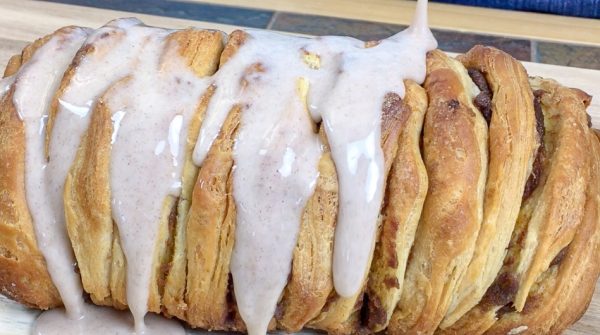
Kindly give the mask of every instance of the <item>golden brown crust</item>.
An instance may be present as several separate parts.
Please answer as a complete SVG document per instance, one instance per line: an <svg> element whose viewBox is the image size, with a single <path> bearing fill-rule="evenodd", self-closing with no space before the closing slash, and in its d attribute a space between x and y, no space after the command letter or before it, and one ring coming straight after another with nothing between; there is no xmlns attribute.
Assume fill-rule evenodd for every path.
<svg viewBox="0 0 600 335"><path fill-rule="evenodd" d="M187 265L186 240L186 224L192 196L192 191L197 178L198 170L193 163L192 158L193 148L197 139L204 114L213 91L211 87L202 97L196 112L189 125L185 151L185 160L182 175L182 188L177 207L177 218L171 235L173 244L172 255L167 267L168 271L165 281L163 296L164 310L166 314L185 319L185 312L186 306L184 298L186 286ZM195 38L190 38L191 31L187 30L175 35L173 39L178 41L180 47L179 54L186 56L192 68L198 76L203 77L214 73L218 66L218 61L223 49L224 37L220 32L213 32L207 31L201 34L196 34Z"/></svg>
<svg viewBox="0 0 600 335"><path fill-rule="evenodd" d="M187 303L187 321L191 326L212 330L231 330L234 326L230 311L229 290L229 265L234 242L236 210L233 200L231 170L233 166L233 146L240 120L241 110L237 106L230 112L200 169L193 192L187 224L187 287L185 299Z"/></svg>
<svg viewBox="0 0 600 335"><path fill-rule="evenodd" d="M547 150L552 152L552 156L545 165L548 171L545 183L538 205L527 225L527 234L525 235L520 257L517 266L516 275L519 279L519 289L516 294L514 305L517 310L522 310L530 290L542 272L546 271L556 256L571 243L583 216L585 201L585 190L590 181L590 143L581 139L590 137L584 105L576 93L567 88L562 87L555 82L537 79L532 82L532 87L548 92L542 95L542 105L544 110L547 135L544 142Z"/></svg>
<svg viewBox="0 0 600 335"><path fill-rule="evenodd" d="M425 119L423 138L424 160L429 179L429 186L406 274L403 293L388 329L389 334L432 334L444 316L458 284L471 259L482 218L485 181L487 174L487 125L482 115L472 103L474 86L461 64L439 51L433 51L427 57L427 75L424 86L429 95L429 105Z"/></svg>
<svg viewBox="0 0 600 335"><path fill-rule="evenodd" d="M323 152L318 165L319 175L314 193L307 203L302 216L302 220L296 248L294 252L291 272L289 281L285 289L279 308L281 315L277 317L279 327L290 332L295 332L300 330L322 310L333 287L331 275L333 251L333 245L329 242L333 240L337 215L338 197L338 191L337 176L323 127L320 128L320 136L324 146Z"/></svg>
<svg viewBox="0 0 600 335"><path fill-rule="evenodd" d="M101 100L95 106L90 119L90 127L83 137L75 158L65 182L64 198L65 216L67 229L78 264L84 290L89 293L93 303L100 305L112 305L110 286L111 266L111 259L119 259L112 256L113 230L113 223L111 215L109 176L110 162L107 158L110 154L112 129L111 112Z"/></svg>
<svg viewBox="0 0 600 335"><path fill-rule="evenodd" d="M490 47L477 46L459 58L466 68L473 68L482 71L492 90L492 115L489 130L489 165L484 204L484 218L477 240L473 257L442 323L442 328L452 324L477 304L496 277L501 267L518 214L524 189L533 164L538 143L535 127L535 114L533 104L533 96L530 88L526 71L521 64L509 55L501 51Z"/></svg>
<svg viewBox="0 0 600 335"><path fill-rule="evenodd" d="M538 79L532 80L532 85L540 99L545 127L543 160L539 184L528 199L523 203L501 273L479 304L465 315L455 324L440 333L451 334L461 333L467 327L475 334L481 334L494 324L497 315L501 315L514 304L517 310L521 310L516 302L521 290L524 297L523 301L528 298L530 288L551 265L558 262L566 250L565 247L572 241L584 214L585 190L589 182L591 162L590 149L591 143L582 139L590 138L585 115L585 107L580 95L574 91L560 86L556 82ZM530 274L532 285L522 285L528 278L526 274ZM530 266L535 261L542 264Z"/></svg>
<svg viewBox="0 0 600 335"><path fill-rule="evenodd" d="M61 305L61 299L51 280L46 268L45 261L38 248L33 228L33 224L27 205L24 186L25 160L25 137L24 124L20 119L12 102L14 87L0 99L0 156L0 208L0 293L25 305L36 308L47 309Z"/></svg>
<svg viewBox="0 0 600 335"><path fill-rule="evenodd" d="M190 198L189 214L184 222L185 238L181 243L186 245L180 249L185 250L187 268L185 293L179 305L188 323L193 327L200 327L212 330L236 330L239 325L232 310L231 301L232 293L230 283L229 263L233 249L236 213L232 195L231 169L233 165L233 144L241 116L241 108L235 107L230 112L220 132L198 172ZM221 65L229 59L223 55L233 55L246 38L245 34L240 31L231 34L221 56ZM199 114L203 117L207 105L214 91L212 86L203 98L203 109Z"/></svg>
<svg viewBox="0 0 600 335"><path fill-rule="evenodd" d="M391 168L382 211L383 218L379 240L376 246L369 276L367 294L368 328L373 331L379 331L386 328L402 292L405 270L409 254L414 238L428 186L427 173L421 156L420 141L424 117L427 106L427 97L424 89L412 81L405 81L407 93L403 102L409 115L399 137L397 154Z"/></svg>
<svg viewBox="0 0 600 335"><path fill-rule="evenodd" d="M21 66L22 60L22 54L12 55L8 62L4 71L3 78L8 77L14 74L18 71Z"/></svg>
<svg viewBox="0 0 600 335"><path fill-rule="evenodd" d="M536 334L560 334L583 314L592 296L600 270L597 258L600 242L600 220L598 220L600 201L599 197L600 175L599 167L600 157L600 145L594 135L590 133L586 135L591 144L590 153L592 158L591 169L591 178L586 190L586 202L583 220L567 250L566 254L560 263L552 265L540 278L532 288L522 313L514 312L503 315L486 333L491 335L504 334L518 327L527 327L527 333Z"/></svg>

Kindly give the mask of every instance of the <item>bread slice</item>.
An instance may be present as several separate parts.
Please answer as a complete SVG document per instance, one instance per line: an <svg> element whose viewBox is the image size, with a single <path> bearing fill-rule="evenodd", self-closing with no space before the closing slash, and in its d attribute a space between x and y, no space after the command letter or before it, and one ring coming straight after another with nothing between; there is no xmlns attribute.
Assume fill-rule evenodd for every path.
<svg viewBox="0 0 600 335"><path fill-rule="evenodd" d="M582 316L591 300L600 269L597 260L600 240L598 213L600 203L598 198L599 174L600 143L592 132L587 132L585 139L590 144L588 154L592 158L589 166L591 175L590 180L585 191L586 198L583 217L580 225L572 240L566 250L538 279L531 289L527 300L522 312L514 311L503 315L485 334L505 334L517 328L535 334L559 334ZM583 113L583 100L579 90L574 90L570 94L564 91L571 90L563 87L560 94L565 100L561 104L563 108L574 108Z"/></svg>
<svg viewBox="0 0 600 335"><path fill-rule="evenodd" d="M113 113L108 102L128 83L129 77L125 77L112 85L102 96L95 105L91 114L90 125L82 140L65 185L65 205L69 231L79 263L85 288L95 303L109 305L119 308L127 307L126 288L126 272L127 266L116 226L113 222L111 203L110 175L111 138L113 134ZM166 45L175 50L185 60L192 71L199 77L210 75L215 71L222 44L221 32L189 29L170 33ZM154 257L148 310L159 313L162 311L162 294L168 281L166 277L173 254L174 238L177 238L177 198L168 197L164 200ZM194 130L190 128L188 132L187 151L187 158L182 175L185 185L181 187L188 192L181 196L189 198L189 186L195 177L195 168L191 163L191 154L190 143L195 142ZM88 47L75 62L81 61L91 53L103 53L111 51ZM205 108L205 104L198 100L198 110ZM164 57L162 66L168 66L169 58ZM95 253L94 258L88 253Z"/></svg>
<svg viewBox="0 0 600 335"><path fill-rule="evenodd" d="M400 143L411 145L416 145L416 143L399 141L402 129L406 126L412 113L421 113L426 104L425 97L421 89L413 82L407 80L405 98L401 99L399 95L392 93L387 93L382 109L382 131L381 143L384 155L384 180L389 181L388 177L397 154ZM366 277L363 289L353 296L345 298L338 295L332 291L320 314L307 325L313 328L322 329L335 334L344 334L353 332L362 327L360 312L364 302L364 292L366 288ZM384 217L379 217L379 227ZM385 199L390 203L394 199Z"/></svg>
<svg viewBox="0 0 600 335"><path fill-rule="evenodd" d="M499 272L516 222L527 180L531 172L537 148L540 144L537 137L533 97L529 84L526 71L520 63L509 55L501 51L490 47L477 46L458 58L467 69L473 68L483 73L492 91L492 112L489 130L489 165L484 204L484 218L477 240L473 257L459 285L441 327L446 327L452 324L478 303Z"/></svg>
<svg viewBox="0 0 600 335"><path fill-rule="evenodd" d="M459 283L472 257L483 214L483 199L487 174L487 125L483 116L472 103L478 91L460 62L450 58L440 51L429 52L427 60L427 75L424 86L429 93L429 106L425 119L423 138L424 159L429 179L429 186L406 274L402 295L388 330L389 334L432 334L443 318Z"/></svg>
<svg viewBox="0 0 600 335"><path fill-rule="evenodd" d="M420 217L428 186L427 172L421 156L420 142L425 113L427 108L427 97L425 91L413 82L406 81L407 93L403 102L409 114L408 118L400 133L398 151L390 171L383 209L380 235L376 246L369 276L365 302L366 306L368 328L373 331L380 331L386 328L402 292L406 267Z"/></svg>
<svg viewBox="0 0 600 335"><path fill-rule="evenodd" d="M535 90L540 109L543 113L544 137L539 182L522 206L503 267L494 283L487 291L481 302L453 325L439 333L446 334L459 334L467 329L474 334L482 334L495 324L496 320L516 311L526 314L534 312L531 306L538 306L531 294L536 295L531 289L543 284L539 280L553 280L554 272L564 260L584 219L587 199L595 162L594 153L595 138L588 126L585 111L585 105L589 98L585 93L563 87L551 80L533 78L530 85ZM520 309L517 302L518 292L523 292L525 304ZM533 285L522 285L528 280L528 276L533 276ZM538 324L541 330L553 321L548 319L545 326ZM541 265L531 266L533 260L537 260Z"/></svg>
<svg viewBox="0 0 600 335"><path fill-rule="evenodd" d="M25 191L25 123L20 119L13 101L14 85L8 92L0 97L0 161L2 165L0 172L0 293L27 306L43 309L47 309L63 305L60 297L48 273L44 259L38 248L31 217L27 203ZM21 65L29 60L35 51L48 41L54 34L61 34L60 30L39 39L25 47L21 55L16 55L11 58L4 73L5 77L13 75L17 72Z"/></svg>
<svg viewBox="0 0 600 335"><path fill-rule="evenodd" d="M0 156L3 166L0 173L0 229L2 233L0 251L0 288L2 292L27 305L46 309L60 305L62 302L46 268L46 262L38 246L38 242L55 246L54 241L68 240L66 235L54 236L54 230L35 229L34 221L42 219L52 220L45 211L47 204L42 181L44 161L43 148L43 135L37 134L44 129L38 122L43 119L46 112L46 99L54 93L55 86L71 57L87 36L87 28L69 26L58 30L25 47L21 55L13 56L5 70L5 76L13 76L9 91L1 93L0 116ZM70 260L70 247L66 245L66 249L58 249L46 254L57 253L66 253L62 268L54 267L54 276L59 275L63 271L74 271ZM36 241L41 236L43 241Z"/></svg>

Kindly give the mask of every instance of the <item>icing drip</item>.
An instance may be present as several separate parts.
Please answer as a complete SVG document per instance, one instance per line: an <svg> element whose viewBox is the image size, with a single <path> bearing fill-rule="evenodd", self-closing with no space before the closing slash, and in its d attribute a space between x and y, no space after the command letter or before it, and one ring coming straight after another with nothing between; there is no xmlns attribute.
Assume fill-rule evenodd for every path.
<svg viewBox="0 0 600 335"><path fill-rule="evenodd" d="M276 57L286 55L281 59L300 60L301 54L296 44L303 41L281 37L265 38L265 33L252 32L252 37L242 54L224 67L216 82L218 88L236 80L230 74L243 73L242 81L246 86L240 87L239 97L227 97L224 101L236 100L247 106L242 113L241 125L234 149L234 196L237 212L236 241L232 256L231 267L237 304L250 334L264 334L273 315L276 303L287 281L292 254L299 228L298 222L307 200L313 192L318 173L317 164L320 154L320 143L313 130L314 125L301 94L302 85L300 68L308 69L307 65L276 61ZM243 54L251 54L251 58L245 59Z"/></svg>
<svg viewBox="0 0 600 335"><path fill-rule="evenodd" d="M408 29L368 49L363 42L352 38L328 37L309 39L279 35L258 31L247 31L248 38L235 54L217 73L214 82L217 88L207 112L194 153L195 164L201 165L231 107L236 103L244 107L241 124L234 150L234 196L237 210L236 241L233 252L231 268L238 307L250 334L264 334L288 277L303 207L312 193L318 173L316 168L321 151L313 123L323 120L336 166L340 191L340 201L334 248L334 282L337 293L342 296L353 296L360 290L369 267L383 193L383 155L381 147L381 110L386 93L395 92L404 97L404 79L422 82L425 76L425 54L436 47L436 42L426 25L426 1L420 1L414 24ZM311 63L311 57L319 61Z"/></svg>
<svg viewBox="0 0 600 335"><path fill-rule="evenodd" d="M206 81L197 77L178 55L178 44L167 39L168 31L162 31L146 38L146 46L141 50L138 62L130 77L116 84L103 98L113 113L113 120L118 119L114 127L111 163L111 185L113 217L118 225L121 242L127 262L127 301L135 320L135 328L138 333L145 331L144 316L147 312L150 282L152 275L155 245L157 241L161 218L169 214L171 208L165 205L165 200L169 195L177 197L180 193L185 141L189 122L207 86ZM150 173L135 173L146 170Z"/></svg>
<svg viewBox="0 0 600 335"><path fill-rule="evenodd" d="M45 259L49 273L61 297L71 319L82 318L82 289L79 276L74 272L74 258L64 222L62 208L53 207L48 200L48 194L46 172L47 163L44 153L45 129L50 101L60 82L62 75L87 36L88 31L81 28L74 28L55 35L37 50L32 57L15 76L15 87L13 101L20 118L24 122L26 143L25 164L26 168L25 181L27 202L34 222L34 229L38 246Z"/></svg>
<svg viewBox="0 0 600 335"><path fill-rule="evenodd" d="M336 72L332 55L329 69L315 70L304 60L308 49L325 45L320 41L251 30L247 32L247 39L234 57L221 67L214 79L216 91L208 108L194 153L195 162L200 165L211 146L231 108L236 104L243 106L241 124L234 149L234 197L237 211L236 238L231 263L231 269L238 308L250 334L264 334L274 313L276 304L286 284L299 228L300 217L307 200L313 192L318 175L317 164L321 154L321 144L315 131L316 127L306 104L306 90L312 85L328 84L331 80L329 76ZM340 45L359 43L349 39L343 41Z"/></svg>
<svg viewBox="0 0 600 335"><path fill-rule="evenodd" d="M49 186L50 194L63 194L65 180L69 169L74 159L82 136L87 129L89 124L90 112L100 95L113 83L129 74L132 66L136 61L145 38L158 29L140 26L141 22L136 19L118 19L93 32L86 42L84 47L92 51L84 56L74 70L73 76L59 100L59 105L50 139L48 173ZM63 204L63 197L54 197L48 200L56 202L53 207L62 212Z"/></svg>
<svg viewBox="0 0 600 335"><path fill-rule="evenodd" d="M426 1L419 0L413 25L405 30L371 48L353 50L343 56L340 68L341 73L323 106L323 116L338 176L339 188L339 205L334 244L333 275L335 289L340 296L349 297L358 293L367 274L375 241L376 228L384 191L383 153L381 147L381 110L386 92L395 92L404 97L404 80L411 79L419 83L424 82L426 71L425 57L427 52L436 48L437 44L427 25Z"/></svg>
<svg viewBox="0 0 600 335"><path fill-rule="evenodd" d="M161 49L153 48L149 53L141 54L148 38L155 35L165 36L166 30L142 26L140 21L133 19L121 19L93 32L86 42L86 47L99 51L88 54L80 61L71 81L63 93L49 148L50 161L45 165L43 147L46 110L67 66L84 40L85 34L66 51L56 47L53 39L37 51L31 64L39 64L33 71L26 64L18 73L18 78L27 78L26 88L15 92L15 102L17 106L27 103L28 108L19 109L19 113L26 122L28 156L27 161L28 180L27 185L28 202L34 218L39 246L46 258L51 275L60 292L70 319L81 320L77 322L67 322L61 311L52 311L49 315L43 314L36 323L38 334L99 334L115 325L118 334L131 334L131 323L126 329L122 313L84 306L79 276L74 273L71 247L64 228L63 197L47 197L46 194L62 194L67 173L74 158L81 136L88 127L89 113L97 99L111 84L129 74L133 66L140 62L139 57L143 57L143 62L159 57ZM149 278L133 264L148 264L152 259L153 240L144 239L140 232L135 238L139 241L147 241L146 252L126 253L131 260L128 270L139 272L134 275L128 274L132 287L127 290L131 308L135 316L138 333L154 334L173 333L183 334L183 330L178 323L153 317L148 329L143 322L147 307L148 287ZM181 117L175 115L166 136L171 155L178 158L180 149L179 131L186 128ZM193 103L178 96L179 105L189 103L188 109L193 109ZM171 75L179 75L182 71L172 68L165 68ZM124 245L131 240L131 235L121 234ZM154 93L134 87L141 94ZM177 182L172 182L175 186L172 192L176 193L178 189ZM146 228L145 233L153 235L152 230ZM117 41L109 37L118 34ZM31 113L33 122L27 122ZM149 194L154 194L146 191L138 196ZM39 97L42 101L35 100L30 97ZM119 172L113 172L113 176L120 176ZM178 175L173 173L172 178L178 179ZM48 85L43 89L38 85ZM131 174L125 179L130 180Z"/></svg>

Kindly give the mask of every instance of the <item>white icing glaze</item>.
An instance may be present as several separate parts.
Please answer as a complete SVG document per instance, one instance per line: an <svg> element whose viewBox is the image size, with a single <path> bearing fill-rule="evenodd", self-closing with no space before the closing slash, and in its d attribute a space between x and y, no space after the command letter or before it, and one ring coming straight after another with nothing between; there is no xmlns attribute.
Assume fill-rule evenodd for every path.
<svg viewBox="0 0 600 335"><path fill-rule="evenodd" d="M276 304L286 283L290 268L290 263L299 227L299 219L308 198L313 192L318 173L317 164L321 153L319 140L313 130L314 124L298 91L300 71L309 68L301 62L301 54L297 44L307 42L299 39L286 40L284 36L270 37L264 32L252 32L252 37L242 54L249 52L252 56L251 63L260 62L263 72L246 73L243 78L248 84L242 90L238 101L247 106L243 112L234 150L234 195L237 211L236 240L231 261L231 268L238 307L250 334L265 334ZM243 57L236 57L217 80L217 88L231 81L240 82L230 76L227 71L244 71L248 64ZM275 58L283 55L290 63Z"/></svg>
<svg viewBox="0 0 600 335"><path fill-rule="evenodd" d="M79 277L74 271L74 258L62 215L62 208L53 208L48 200L46 169L47 164L44 153L45 126L48 115L48 108L53 95L59 84L63 74L77 51L87 36L87 30L76 28L56 34L36 51L28 62L23 65L15 77L15 87L13 101L20 118L24 121L26 142L25 149L25 186L27 202L34 224L34 229L38 246L45 259L49 273L72 319L76 319L82 317L82 290Z"/></svg>
<svg viewBox="0 0 600 335"><path fill-rule="evenodd" d="M32 332L35 335L129 335L134 334L133 325L131 314L125 311L119 311L104 307L100 307L86 304L84 307L84 317L77 320L72 320L67 317L62 309L56 309L45 312L38 318ZM167 320L160 316L151 313L146 319L148 326L145 335L184 335L185 331L175 320Z"/></svg>
<svg viewBox="0 0 600 335"><path fill-rule="evenodd" d="M65 90L60 102L61 106L52 136L50 151L50 161L46 167L43 154L44 122L51 97L56 90L62 74L84 40L85 34L78 40L79 44L72 46L68 54L55 47L52 39L36 53L33 60L19 72L18 83L28 80L25 89L15 91L15 104L26 106L19 109L19 113L26 122L27 132L27 168L28 176L27 189L39 192L28 192L28 203L35 221L38 243L47 261L49 270L65 304L68 316L61 310L44 313L36 323L39 334L102 334L109 330L122 334L132 334L132 326L124 327L124 318L112 312L83 305L82 292L79 276L74 273L71 249L65 230L62 197L47 197L47 194L62 194L65 177L73 159L81 137L89 122L89 112L97 98L115 81L127 75L140 56L142 62L159 57L162 51L154 48L150 54L140 54L150 36L167 34L166 30L141 26L139 21L132 19L124 19L115 21L93 33L86 43L99 50L82 59L69 86ZM128 274L129 281L135 287L127 290L131 308L137 318L138 333L153 334L173 333L183 334L183 328L178 323L153 317L148 327L143 326L146 312L148 285L139 288L134 285L150 281L143 272L136 276ZM132 256L126 253L130 262L128 269L137 269L130 264L147 263L148 258L152 259L152 241L146 240L142 233L152 234L149 229L140 232L134 237L139 241L148 241L147 249ZM180 118L176 117L169 135L171 139L171 150L176 157L179 144L176 131L184 129ZM123 34L119 41L109 38L109 33ZM188 109L194 108L190 100L178 99L181 104L190 103ZM168 67L168 74L176 75L182 72ZM121 235L122 240L131 242L131 237L125 233ZM39 65L34 69L29 70L29 64ZM32 62L42 60L53 60L53 62ZM152 93L139 90L139 94ZM136 174L129 169L130 176ZM113 172L117 177L123 175Z"/></svg>
<svg viewBox="0 0 600 335"><path fill-rule="evenodd" d="M110 174L113 217L118 225L122 246L127 262L127 300L134 317L137 333L144 331L144 317L146 313L155 248L164 201L169 195L178 197L181 187L181 176L184 158L183 154L188 125L207 86L207 80L198 78L186 64L179 54L179 44L165 40L170 31L161 31L148 37L139 55L139 60L128 79L118 83L103 98L113 113L114 127Z"/></svg>
<svg viewBox="0 0 600 335"><path fill-rule="evenodd" d="M386 93L395 92L404 97L403 81L408 78L422 83L425 76L425 53L438 45L426 25L426 1L420 0L414 24L410 28L368 49L363 42L351 38L327 37L308 39L279 35L258 31L248 31L249 37L233 57L219 71L215 77L216 91L209 106L194 153L195 164L201 164L232 106L237 103L245 107L234 151L234 195L237 211L236 237L231 266L237 304L250 334L264 334L288 277L303 208L311 194L318 174L316 168L321 151L311 120L296 88L301 78L309 83L308 104L314 122L323 119L336 166L340 188L340 201L334 248L334 281L337 294L350 297L359 291L368 269L374 243L377 221L383 196L383 155L381 147L381 110ZM313 69L302 60L305 51L320 56L320 69Z"/></svg>
<svg viewBox="0 0 600 335"><path fill-rule="evenodd" d="M528 326L523 325L512 329L506 334L509 335L517 335L522 333L528 330Z"/></svg>
<svg viewBox="0 0 600 335"><path fill-rule="evenodd" d="M10 88L14 81L15 77L13 74L12 76L10 76L0 79L0 97L4 96L5 93L9 91Z"/></svg>
<svg viewBox="0 0 600 335"><path fill-rule="evenodd" d="M303 60L304 52L309 48L320 49L327 46L319 40L287 36L268 32L251 30L245 43L237 52L219 71L215 77L216 92L211 99L195 150L195 162L200 165L233 105L237 103L243 106L241 124L234 149L234 196L237 212L236 239L231 262L231 269L238 308L250 334L264 334L273 315L278 300L287 280L299 228L300 217L307 200L313 192L318 173L317 164L321 154L321 144L314 130L315 126L307 107L300 94L301 79L315 86L332 82L331 75L335 73L335 55L323 62L325 66L320 70L311 69ZM340 39L340 47L360 43L356 40Z"/></svg>
<svg viewBox="0 0 600 335"><path fill-rule="evenodd" d="M92 33L85 44L94 50L82 58L62 96L49 147L49 164L45 164L43 150L44 115L64 70L85 36L82 29L76 41L48 42L39 52L49 49L52 55L35 56L18 74L15 100L27 130L27 184L28 194L29 207L38 207L32 214L39 232L38 240L71 318L59 310L44 313L38 321L36 333L45 334L69 334L132 333L131 322L124 314L82 304L80 280L72 270L73 260L65 230L62 196L44 197L63 193L64 182L95 102L114 84L105 97L112 114L113 128L111 162L111 184L113 216L118 226L127 263L127 301L133 315L136 333L184 333L179 324L158 322L153 315L145 325L155 243L165 198L179 195L184 143L189 122L208 83L216 85L194 152L194 162L201 165L231 108L237 103L244 107L234 150L234 195L237 211L236 239L231 266L238 308L251 335L265 334L279 298L287 282L303 209L313 191L318 175L317 165L322 152L320 140L314 129L317 122L324 122L338 174L340 201L334 248L334 283L337 294L347 297L359 292L369 265L383 193L383 155L381 147L381 110L386 93L394 92L404 97L404 79L422 82L425 75L425 53L437 45L427 26L426 0L419 0L415 20L410 28L367 49L363 41L342 37L300 38L253 30L248 31L248 39L211 80L197 78L178 55L176 46L167 44L166 36L173 31L143 26L135 19L116 20ZM49 234L36 222L45 215L56 231ZM307 53L319 56L318 68L303 59ZM3 79L0 83L0 94L5 91L12 79ZM308 84L307 100L301 93ZM57 48L69 44L68 50Z"/></svg>
<svg viewBox="0 0 600 335"><path fill-rule="evenodd" d="M334 244L333 273L334 284L337 294L346 297L353 296L360 290L369 268L372 251L374 247L377 223L384 191L383 155L380 142L381 132L381 110L386 92L395 92L404 97L404 79L411 79L419 83L424 81L426 70L425 56L427 52L436 48L437 44L427 25L427 1L419 0L414 21L408 29L380 42L377 46L366 49L360 49L345 55L340 67L341 73L335 86L324 103L322 113L338 176L339 188L339 205Z"/></svg>
<svg viewBox="0 0 600 335"><path fill-rule="evenodd" d="M89 121L89 113L96 101L110 85L129 74L133 65L137 60L145 38L158 29L143 27L138 19L120 19L113 21L91 34L85 45L92 50L81 59L78 66L74 70L73 76L59 100L59 109L56 115L50 141L48 170L49 178L49 194L63 194L65 179L73 161L82 136L88 127ZM63 197L51 197L48 201L54 202L53 207L62 212L63 204ZM60 221L64 221L64 214L59 214L63 216Z"/></svg>

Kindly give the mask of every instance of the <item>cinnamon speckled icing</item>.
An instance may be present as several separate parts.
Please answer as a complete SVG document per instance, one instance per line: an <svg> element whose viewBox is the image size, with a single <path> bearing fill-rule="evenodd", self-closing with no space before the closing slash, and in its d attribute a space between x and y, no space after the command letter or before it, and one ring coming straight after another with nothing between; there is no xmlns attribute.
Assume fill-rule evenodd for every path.
<svg viewBox="0 0 600 335"><path fill-rule="evenodd" d="M353 296L361 289L369 267L384 190L384 170L381 143L381 109L386 93L395 92L404 98L404 80L410 79L420 83L425 79L425 57L437 44L427 25L427 1L419 0L414 21L408 29L375 44L344 37L303 38L247 29L248 38L232 58L211 77L198 78L177 53L177 45L167 38L175 31L145 26L136 19L116 20L97 30L74 28L47 41L14 77L0 81L1 94L15 86L14 104L26 128L26 189L39 245L66 309L44 312L37 321L35 332L41 334L166 334L184 334L183 328L175 322L154 316L146 318L153 255L164 198L179 196L187 130L199 101L209 85L215 87L194 151L194 164L201 165L231 109L236 105L243 106L241 122L234 149L233 190L237 212L235 239L231 268L239 311L250 335L265 334L289 275L303 210L315 187L323 144L316 131L318 124L323 122L337 172L340 192L338 220L334 240L333 277L336 292L343 297ZM46 197L64 192L64 182L82 137L88 128L92 111L100 102L111 110L113 126L110 177L113 220L118 228L127 266L127 302L133 316L83 303L80 277L72 271L74 260L65 228L62 197ZM65 71L79 48L104 43L105 34L122 34L107 53L99 53L83 59L74 69L73 79L61 97L46 156L44 144L49 103ZM168 66L160 60L169 58Z"/></svg>

